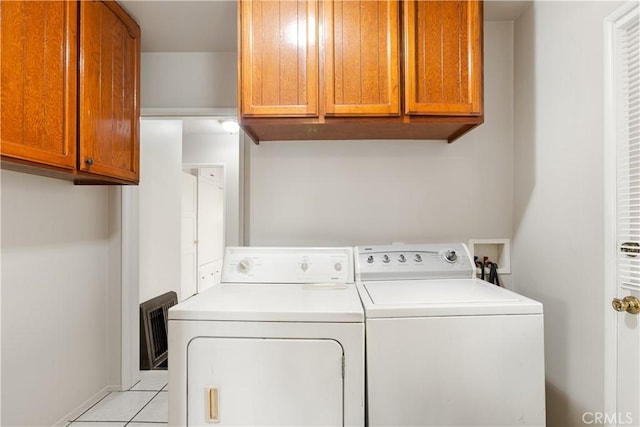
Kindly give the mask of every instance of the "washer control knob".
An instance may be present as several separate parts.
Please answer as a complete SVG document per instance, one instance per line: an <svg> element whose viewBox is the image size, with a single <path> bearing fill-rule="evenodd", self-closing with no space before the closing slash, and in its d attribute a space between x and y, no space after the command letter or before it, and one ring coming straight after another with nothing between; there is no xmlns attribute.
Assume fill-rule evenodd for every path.
<svg viewBox="0 0 640 427"><path fill-rule="evenodd" d="M458 258L457 253L453 250L447 250L444 256L446 261L452 263L456 262Z"/></svg>
<svg viewBox="0 0 640 427"><path fill-rule="evenodd" d="M337 262L336 264L335 262L334 269L337 271L341 271L342 269L342 264L339 262Z"/></svg>
<svg viewBox="0 0 640 427"><path fill-rule="evenodd" d="M383 255L382 260L384 263L388 263L390 262L390 258L387 254Z"/></svg>
<svg viewBox="0 0 640 427"><path fill-rule="evenodd" d="M371 263L370 264L374 262L374 258L373 255L369 255L367 258L367 263Z"/></svg>
<svg viewBox="0 0 640 427"><path fill-rule="evenodd" d="M422 258L420 254L415 254L414 259L414 261L419 263L422 262Z"/></svg>
<svg viewBox="0 0 640 427"><path fill-rule="evenodd" d="M237 267L238 272L239 272L243 274L248 274L252 267L252 263L250 259L249 258L245 258L238 262Z"/></svg>
<svg viewBox="0 0 640 427"><path fill-rule="evenodd" d="M406 258L404 254L400 254L402 255L399 255L398 260L400 263L404 263L406 262Z"/></svg>
<svg viewBox="0 0 640 427"><path fill-rule="evenodd" d="M301 265L301 269L304 273L305 272L308 270L309 266L308 262L306 261L302 261Z"/></svg>

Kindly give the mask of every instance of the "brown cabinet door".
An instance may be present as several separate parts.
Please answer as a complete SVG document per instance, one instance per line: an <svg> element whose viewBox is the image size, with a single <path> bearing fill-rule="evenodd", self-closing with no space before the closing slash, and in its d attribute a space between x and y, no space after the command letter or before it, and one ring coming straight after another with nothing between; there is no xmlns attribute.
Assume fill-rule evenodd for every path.
<svg viewBox="0 0 640 427"><path fill-rule="evenodd" d="M78 170L96 175L120 179L131 182L137 182L139 169L139 95L140 65L140 28L124 11L118 4L112 1L81 1L80 6L79 134Z"/></svg>
<svg viewBox="0 0 640 427"><path fill-rule="evenodd" d="M407 0L403 2L404 22L405 78L405 113L420 115L481 115L483 110L482 41L482 2L478 0L442 1Z"/></svg>
<svg viewBox="0 0 640 427"><path fill-rule="evenodd" d="M318 2L314 0L293 1L289 0L275 1L245 0L239 2L241 34L240 69L241 91L240 96L241 112L242 116L318 116L318 25L317 20Z"/></svg>
<svg viewBox="0 0 640 427"><path fill-rule="evenodd" d="M323 52L325 111L327 115L341 116L400 115L399 36L399 5L397 0L373 1L336 0L323 2L323 26L324 30Z"/></svg>
<svg viewBox="0 0 640 427"><path fill-rule="evenodd" d="M77 3L60 1L4 1L0 2L1 52L0 56L1 70L0 105L1 153L4 160L24 161L31 164L46 165L74 170L76 161L76 125Z"/></svg>

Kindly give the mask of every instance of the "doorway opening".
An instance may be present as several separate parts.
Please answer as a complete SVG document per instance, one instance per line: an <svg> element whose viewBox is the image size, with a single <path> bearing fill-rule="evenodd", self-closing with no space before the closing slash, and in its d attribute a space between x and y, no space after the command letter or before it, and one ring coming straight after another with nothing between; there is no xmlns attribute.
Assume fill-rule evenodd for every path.
<svg viewBox="0 0 640 427"><path fill-rule="evenodd" d="M122 263L127 286L122 286L122 332L121 387L126 390L140 379L140 304L166 292L175 291L180 301L219 281L221 260L225 245L240 245L242 241L242 171L245 140L238 130L224 128L221 123L235 117L235 112L218 117L181 117L175 116L143 117L141 121L140 149L141 153L140 186L123 191L122 210L123 228L127 228L127 236L132 236L133 244L123 244ZM199 188L212 190L201 198L212 200L209 211L199 216L210 219L209 225L200 225L201 230L208 228L216 231L204 253L199 255L197 250L190 261L184 258L183 244L189 227L183 224L183 188L186 174L197 180L199 176L205 182ZM191 225L191 244L195 240L201 247L197 222ZM197 221L197 202L193 211L193 220ZM197 183L192 198L197 199Z"/></svg>

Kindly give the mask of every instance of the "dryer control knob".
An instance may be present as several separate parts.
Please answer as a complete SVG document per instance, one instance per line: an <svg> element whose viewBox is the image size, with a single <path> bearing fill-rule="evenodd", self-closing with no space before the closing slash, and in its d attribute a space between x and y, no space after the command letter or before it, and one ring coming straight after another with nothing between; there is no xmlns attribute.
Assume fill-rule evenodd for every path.
<svg viewBox="0 0 640 427"><path fill-rule="evenodd" d="M374 258L373 255L369 255L367 258L367 263L371 263L370 264L374 262Z"/></svg>
<svg viewBox="0 0 640 427"><path fill-rule="evenodd" d="M342 264L339 262L337 262L336 264L335 262L334 269L337 271L341 271L342 269Z"/></svg>
<svg viewBox="0 0 640 427"><path fill-rule="evenodd" d="M238 262L237 266L237 270L241 273L243 274L247 274L251 270L252 264L251 260L249 258L245 258Z"/></svg>
<svg viewBox="0 0 640 427"><path fill-rule="evenodd" d="M422 258L420 254L415 254L414 259L414 261L419 263L422 262Z"/></svg>
<svg viewBox="0 0 640 427"><path fill-rule="evenodd" d="M388 263L390 262L390 258L387 254L383 255L382 260L384 263Z"/></svg>
<svg viewBox="0 0 640 427"><path fill-rule="evenodd" d="M458 258L457 253L453 250L447 250L444 256L446 261L452 263L456 262Z"/></svg>
<svg viewBox="0 0 640 427"><path fill-rule="evenodd" d="M398 260L400 263L404 263L406 262L406 258L404 254L400 254L402 255L399 255Z"/></svg>
<svg viewBox="0 0 640 427"><path fill-rule="evenodd" d="M307 261L303 261L301 264L301 268L303 272L306 272L308 270L309 266L308 262Z"/></svg>

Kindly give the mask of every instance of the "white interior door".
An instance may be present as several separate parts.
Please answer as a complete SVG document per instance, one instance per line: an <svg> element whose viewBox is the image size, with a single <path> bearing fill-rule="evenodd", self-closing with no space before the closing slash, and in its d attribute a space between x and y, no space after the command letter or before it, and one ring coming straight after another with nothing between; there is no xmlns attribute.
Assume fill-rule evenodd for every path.
<svg viewBox="0 0 640 427"><path fill-rule="evenodd" d="M587 414L586 423L616 426L640 425L640 303L640 219L640 36L638 2L629 2L605 20L606 75L605 79L606 89L605 121L606 135L606 183L605 264L607 305L606 318L607 337L606 344L606 410L604 414Z"/></svg>
<svg viewBox="0 0 640 427"><path fill-rule="evenodd" d="M198 292L213 286L219 280L225 243L224 212L224 194L223 167L199 168L197 190L198 265Z"/></svg>
<svg viewBox="0 0 640 427"><path fill-rule="evenodd" d="M182 250L181 273L181 285L180 300L183 300L197 293L197 271L198 267L197 262L197 178L191 174L183 172L182 177Z"/></svg>
<svg viewBox="0 0 640 427"><path fill-rule="evenodd" d="M221 426L343 426L343 393L342 348L337 341L322 339L209 338L201 337L193 340L188 346L188 379L187 426L210 426L213 421Z"/></svg>

